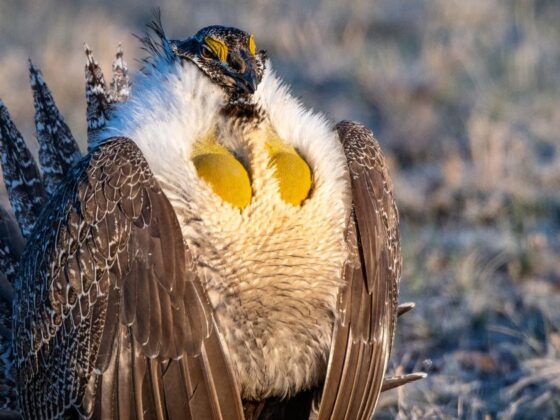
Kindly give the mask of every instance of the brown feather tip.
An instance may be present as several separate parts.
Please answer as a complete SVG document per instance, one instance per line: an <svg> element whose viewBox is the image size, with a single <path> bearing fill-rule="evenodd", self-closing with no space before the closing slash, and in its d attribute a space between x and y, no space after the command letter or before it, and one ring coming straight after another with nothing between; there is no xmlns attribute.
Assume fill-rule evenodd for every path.
<svg viewBox="0 0 560 420"><path fill-rule="evenodd" d="M397 316L400 317L410 311L415 308L415 303L413 302L404 302L406 303L399 304L397 310Z"/></svg>
<svg viewBox="0 0 560 420"><path fill-rule="evenodd" d="M421 372L417 372L409 374L400 376L390 377L386 377L383 382L381 392L384 392L421 379L425 379L428 376L427 373Z"/></svg>

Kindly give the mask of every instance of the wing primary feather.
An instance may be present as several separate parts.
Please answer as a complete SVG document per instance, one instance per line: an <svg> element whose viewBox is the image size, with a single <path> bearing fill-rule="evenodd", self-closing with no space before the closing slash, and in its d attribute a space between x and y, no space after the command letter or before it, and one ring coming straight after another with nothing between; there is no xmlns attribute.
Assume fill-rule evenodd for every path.
<svg viewBox="0 0 560 420"><path fill-rule="evenodd" d="M136 145L127 138L112 138L95 148L72 168L72 173L53 194L52 205L42 214L30 240L43 246L25 248L22 258L30 262L18 272L14 320L15 352L20 382L29 386L19 388L19 403L26 418L50 418L68 415L65 408L70 400L76 404L76 411L82 416L98 418L166 418L173 410L171 404L180 400L188 404L179 417L243 419L241 401L225 349L221 347L208 299L196 275L174 211ZM196 357L204 342L204 354Z"/></svg>
<svg viewBox="0 0 560 420"><path fill-rule="evenodd" d="M339 310L340 319L335 325L333 332L333 342L329 358L327 374L319 408L318 419L327 419L334 410L334 407L341 383L343 366L346 359L349 348L348 344L351 340L349 339L350 333L349 323L341 321L344 316ZM348 306L347 301L352 298L347 284L341 292L343 294L342 299L341 307L344 308ZM345 279L352 275L352 266L347 262L345 265Z"/></svg>
<svg viewBox="0 0 560 420"><path fill-rule="evenodd" d="M133 355L129 332L125 326L121 326L117 334L117 339L119 343L118 368L117 372L118 386L116 390L118 394L118 417L123 420L132 418L135 411L135 397L133 367Z"/></svg>
<svg viewBox="0 0 560 420"><path fill-rule="evenodd" d="M397 314L397 298L400 275L400 249L398 233L398 218L388 175L380 149L371 131L357 123L341 122L336 127L346 155L353 202L353 211L348 223L348 233L347 238L349 254L344 277L347 286L342 291L346 296L341 303L334 330L330 359L318 417L322 420L333 418L358 419L370 419L379 397L391 348Z"/></svg>
<svg viewBox="0 0 560 420"><path fill-rule="evenodd" d="M227 419L243 419L243 407L240 398L240 392L237 386L231 366L228 362L229 356L220 339L216 325L214 325L211 335L205 340L204 345L205 354L204 363L212 377L211 379L213 387L216 391L215 395L218 401L220 415Z"/></svg>
<svg viewBox="0 0 560 420"><path fill-rule="evenodd" d="M161 420L165 419L165 404L163 392L163 385L161 367L161 363L154 359L151 359L148 361L149 365L149 370L150 374L151 386L153 392L154 408L154 412L156 419Z"/></svg>
<svg viewBox="0 0 560 420"><path fill-rule="evenodd" d="M216 387L212 370L212 367L209 362L208 356L205 345L203 345L201 351L200 358L202 362L204 378L206 384L207 384L209 396L211 411L212 409L212 418L218 419L222 418Z"/></svg>
<svg viewBox="0 0 560 420"><path fill-rule="evenodd" d="M137 419L143 419L144 417L146 402L144 398L143 384L145 379L147 368L146 358L142 356L140 348L141 344L137 343L130 326L127 330L131 344L131 349L130 356L132 359L132 377L134 397L135 414Z"/></svg>
<svg viewBox="0 0 560 420"><path fill-rule="evenodd" d="M175 360L170 360L168 365L163 375L163 384L165 399L165 405L167 417L170 419L177 419L194 420L188 403L190 395L188 381L182 373L181 361Z"/></svg>

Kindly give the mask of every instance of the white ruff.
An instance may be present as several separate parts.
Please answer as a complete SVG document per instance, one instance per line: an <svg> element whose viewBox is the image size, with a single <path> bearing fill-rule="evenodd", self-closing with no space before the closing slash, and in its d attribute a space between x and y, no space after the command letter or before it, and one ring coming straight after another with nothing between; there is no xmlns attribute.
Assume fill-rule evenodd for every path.
<svg viewBox="0 0 560 420"><path fill-rule="evenodd" d="M119 107L102 137L121 135L129 137L139 146L175 209L186 241L198 264L198 270L213 305L223 341L227 347L244 398L257 399L269 396L284 396L314 386L324 379L330 346L338 292L341 282L341 269L347 255L343 234L349 215L349 189L344 152L332 127L324 118L305 109L281 84L272 71L267 70L254 98L270 118L263 129L244 134L229 125L219 113L226 99L221 89L215 86L192 64L164 66L149 76L140 75L133 85L131 100ZM251 176L253 195L251 203L241 212L223 201L199 178L190 158L193 143L216 129L220 142L240 156ZM313 170L313 190L301 207L290 206L280 199L277 182L264 147L265 129L272 127L285 143L292 144Z"/></svg>

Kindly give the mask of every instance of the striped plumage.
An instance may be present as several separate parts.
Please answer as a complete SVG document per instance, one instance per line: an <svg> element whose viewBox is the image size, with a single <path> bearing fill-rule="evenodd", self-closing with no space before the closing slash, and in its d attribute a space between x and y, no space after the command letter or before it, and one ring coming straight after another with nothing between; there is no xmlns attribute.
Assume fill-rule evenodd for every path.
<svg viewBox="0 0 560 420"><path fill-rule="evenodd" d="M98 63L93 56L93 52L87 44L84 47L86 58L85 72L86 84L85 90L87 109L87 125L88 145L96 138L96 134L106 125L106 121L109 119L111 107L110 100L103 73Z"/></svg>
<svg viewBox="0 0 560 420"><path fill-rule="evenodd" d="M255 73L246 72L235 88L226 77L221 88L217 72L208 80L204 63L190 62L204 36L184 41L169 41L156 23L157 43L147 71L136 80L133 100L111 110L111 103L128 97L125 66L117 64L112 93L108 93L97 64L88 53L88 127L91 135L90 153L68 171L31 235L16 276L14 356L19 408L26 418L47 418L78 415L99 418L308 418L316 400L318 418L370 418L381 391L420 377L408 376L383 381L394 335L401 264L397 213L383 156L370 130L358 124L345 121L334 127L295 101L259 55ZM189 156L193 145L210 130L216 138L250 169L254 199L241 211L223 203L198 177ZM271 132L295 148L313 169L313 190L301 206L288 205L279 200L274 170L269 165L264 144ZM231 51L242 51L249 35L231 28L213 27L205 36L228 33ZM250 83L260 83L253 95Z"/></svg>
<svg viewBox="0 0 560 420"><path fill-rule="evenodd" d="M109 96L110 102L115 103L125 102L128 100L130 93L130 83L128 73L128 67L123 57L124 53L121 45L119 44L115 59L112 65L113 74L111 83Z"/></svg>
<svg viewBox="0 0 560 420"><path fill-rule="evenodd" d="M37 132L37 140L39 144L39 161L42 169L44 185L47 193L52 194L57 186L63 179L68 170L82 157L78 145L58 109L40 71L29 60L30 83L33 91L35 112L35 124Z"/></svg>
<svg viewBox="0 0 560 420"><path fill-rule="evenodd" d="M3 178L10 201L24 237L28 237L45 202L46 196L40 172L32 155L12 120L5 105L0 100L0 155L2 163Z"/></svg>
<svg viewBox="0 0 560 420"><path fill-rule="evenodd" d="M9 415L15 412L16 392L15 381L13 375L13 359L11 333L12 325L12 307L9 303L13 301L14 295L14 284L18 261L24 242L17 224L10 214L0 208L0 391L0 414L9 419Z"/></svg>
<svg viewBox="0 0 560 420"><path fill-rule="evenodd" d="M124 102L128 99L130 92L130 84L127 65L123 57L123 51L120 45L119 46L114 60L112 66L113 72L110 87L108 88L101 68L93 55L92 49L85 43L84 48L86 56L85 75L86 83L85 90L87 109L87 121L88 150L91 150L91 144L95 142L100 131L105 127L107 122L110 118L113 105L120 102Z"/></svg>

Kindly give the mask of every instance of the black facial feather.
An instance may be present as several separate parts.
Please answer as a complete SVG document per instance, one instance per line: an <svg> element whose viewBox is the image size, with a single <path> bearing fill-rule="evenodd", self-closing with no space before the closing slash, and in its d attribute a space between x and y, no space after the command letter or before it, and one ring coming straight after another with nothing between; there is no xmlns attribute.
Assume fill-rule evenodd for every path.
<svg viewBox="0 0 560 420"><path fill-rule="evenodd" d="M207 75L213 82L221 86L233 97L247 96L253 94L262 79L265 65L264 61L265 57L264 52L251 51L251 35L236 28L220 26L210 26L202 29L189 39L182 41L171 41L172 48L177 56L190 61L197 65L203 73Z"/></svg>
<svg viewBox="0 0 560 420"><path fill-rule="evenodd" d="M166 37L161 21L161 13L156 9L154 20L148 25L148 29L143 36L137 36L149 56L142 61L144 72L150 72L150 67L155 68L158 61L162 58L169 62L177 60L187 60L193 63L213 82L220 86L229 94L231 101L246 98L253 94L261 80L265 69L266 54L265 50L254 51L254 42L251 46L251 35L237 28L214 25L203 28L191 37L183 40L171 40Z"/></svg>

